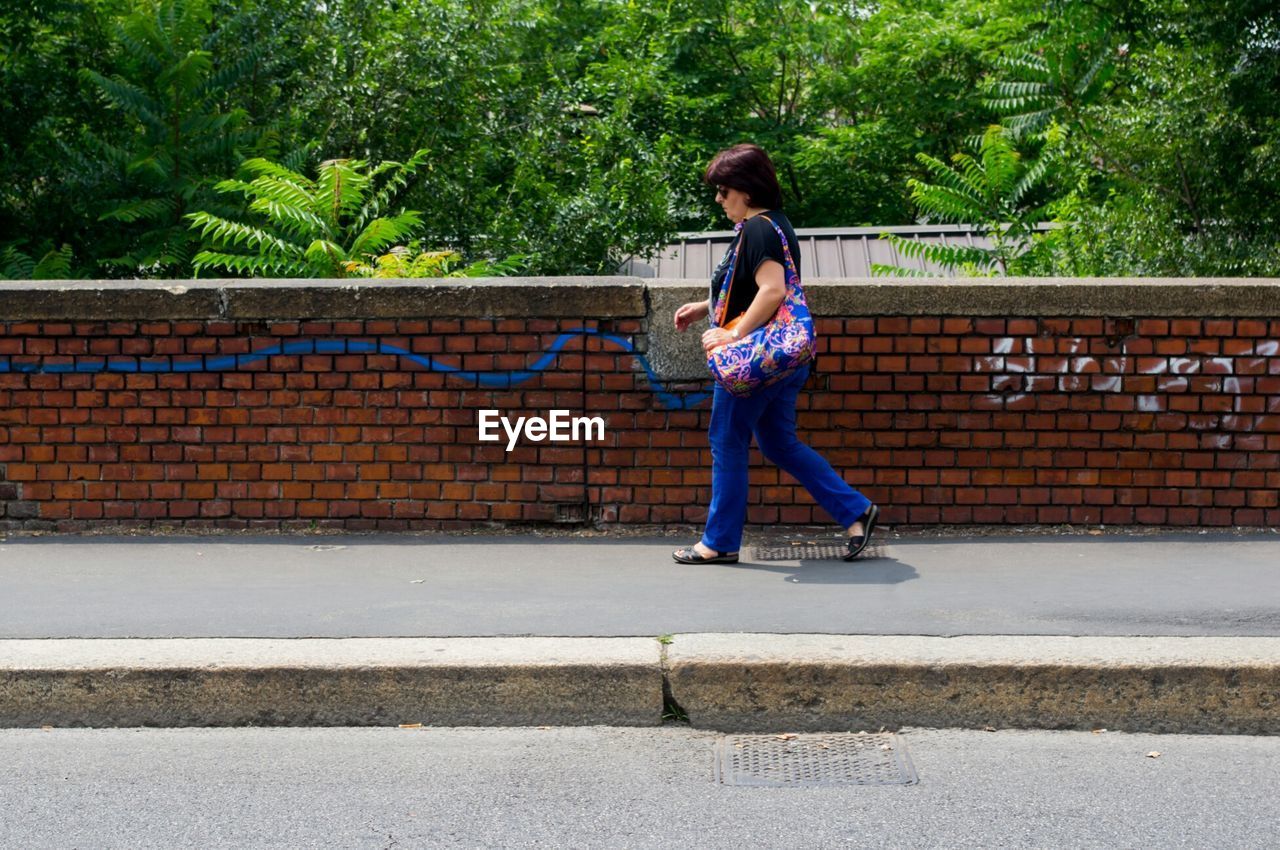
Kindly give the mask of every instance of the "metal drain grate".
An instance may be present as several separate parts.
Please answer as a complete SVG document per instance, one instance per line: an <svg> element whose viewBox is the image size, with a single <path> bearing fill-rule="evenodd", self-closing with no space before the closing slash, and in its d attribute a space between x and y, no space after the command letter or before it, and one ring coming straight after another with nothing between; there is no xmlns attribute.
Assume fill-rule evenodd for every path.
<svg viewBox="0 0 1280 850"><path fill-rule="evenodd" d="M847 551L845 542L820 543L812 542L799 543L789 542L768 542L750 547L753 560L760 561L813 560L842 560ZM886 557L886 547L882 544L872 542L857 560L873 559Z"/></svg>
<svg viewBox="0 0 1280 850"><path fill-rule="evenodd" d="M722 737L717 744L716 777L721 784L739 786L808 787L847 785L914 785L918 779L905 748L905 742L895 734L872 734L744 735Z"/></svg>

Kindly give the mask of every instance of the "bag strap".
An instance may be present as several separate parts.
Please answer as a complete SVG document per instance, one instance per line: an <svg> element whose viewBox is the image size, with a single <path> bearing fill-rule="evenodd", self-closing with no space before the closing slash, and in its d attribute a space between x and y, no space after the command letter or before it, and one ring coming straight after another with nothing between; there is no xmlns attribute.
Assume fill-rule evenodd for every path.
<svg viewBox="0 0 1280 850"><path fill-rule="evenodd" d="M796 265L789 248L788 242L780 227L767 216L762 213L759 215L770 223L778 234L782 245L786 261L791 265L795 272L797 283L799 283L799 269Z"/></svg>
<svg viewBox="0 0 1280 850"><path fill-rule="evenodd" d="M741 247L745 239L745 226L739 230L737 246L732 247L733 255L727 274L728 279L723 283L716 306L716 325L722 327L732 290L732 286L738 270L738 263Z"/></svg>
<svg viewBox="0 0 1280 850"><path fill-rule="evenodd" d="M729 278L721 292L721 296L717 304L717 326L722 326L731 294L733 282L737 275L739 258L741 247L745 240L745 220L739 234L738 244L735 248L731 266L727 273ZM795 264L785 235L777 224L765 214L759 213L759 217L764 218L774 229L778 233L783 248L785 260L795 272L797 283L799 283L799 271ZM789 286L789 276L785 276L787 280Z"/></svg>

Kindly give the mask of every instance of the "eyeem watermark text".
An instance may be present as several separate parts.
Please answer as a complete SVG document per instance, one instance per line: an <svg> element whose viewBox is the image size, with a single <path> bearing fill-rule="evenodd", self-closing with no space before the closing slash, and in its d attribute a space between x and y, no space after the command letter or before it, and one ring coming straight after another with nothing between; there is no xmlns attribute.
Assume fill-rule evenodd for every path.
<svg viewBox="0 0 1280 850"><path fill-rule="evenodd" d="M570 442L582 440L604 440L605 420L600 417L571 417L568 409L549 410L549 417L517 417L513 422L496 410L479 410L478 437L480 441L500 441L503 437L498 433L499 425L505 433L507 441L506 452L514 449L521 435L533 442L549 441L554 442Z"/></svg>

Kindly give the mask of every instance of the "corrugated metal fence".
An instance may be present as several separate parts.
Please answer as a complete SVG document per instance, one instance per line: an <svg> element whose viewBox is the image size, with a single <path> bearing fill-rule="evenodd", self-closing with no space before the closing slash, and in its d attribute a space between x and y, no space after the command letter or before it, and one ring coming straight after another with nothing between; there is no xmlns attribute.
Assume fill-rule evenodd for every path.
<svg viewBox="0 0 1280 850"><path fill-rule="evenodd" d="M872 264L893 265L937 275L950 276L955 274L922 259L904 257L883 235L889 233L917 242L972 247L990 247L990 239L970 225L919 225L887 227L797 228L796 233L800 241L801 278L855 278L872 276ZM630 258L620 269L621 274L664 279L709 279L735 234L732 230L695 233L681 233L678 241L666 247L657 258L645 260Z"/></svg>

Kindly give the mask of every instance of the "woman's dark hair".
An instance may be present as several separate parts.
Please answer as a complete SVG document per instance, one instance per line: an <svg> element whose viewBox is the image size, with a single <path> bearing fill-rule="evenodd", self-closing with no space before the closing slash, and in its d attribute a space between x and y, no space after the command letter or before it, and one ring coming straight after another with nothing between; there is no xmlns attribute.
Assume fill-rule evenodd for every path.
<svg viewBox="0 0 1280 850"><path fill-rule="evenodd" d="M774 166L765 151L757 145L743 143L719 152L709 164L703 178L704 182L712 186L724 186L746 192L750 206L776 210L782 206L782 197Z"/></svg>

